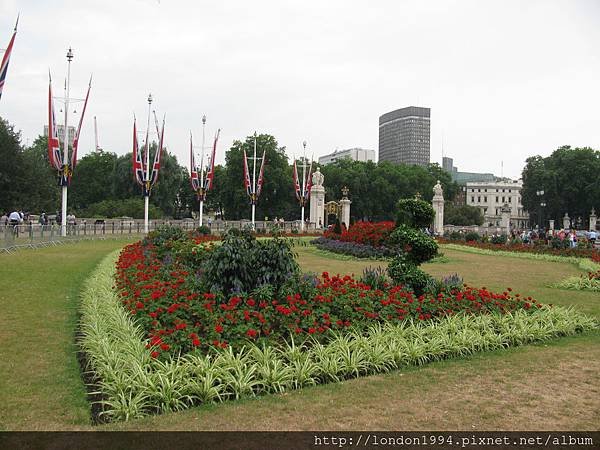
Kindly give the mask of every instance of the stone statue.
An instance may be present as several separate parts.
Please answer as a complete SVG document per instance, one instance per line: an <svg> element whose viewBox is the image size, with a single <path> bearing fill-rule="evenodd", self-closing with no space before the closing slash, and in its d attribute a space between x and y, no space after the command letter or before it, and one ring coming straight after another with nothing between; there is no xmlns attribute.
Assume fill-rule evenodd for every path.
<svg viewBox="0 0 600 450"><path fill-rule="evenodd" d="M324 178L323 174L321 173L319 168L317 168L317 170L313 173L312 178L312 182L313 186L315 186L319 187L323 186Z"/></svg>
<svg viewBox="0 0 600 450"><path fill-rule="evenodd" d="M433 191L435 196L443 196L443 189L441 185L440 180L437 180L437 182L435 186L433 187Z"/></svg>

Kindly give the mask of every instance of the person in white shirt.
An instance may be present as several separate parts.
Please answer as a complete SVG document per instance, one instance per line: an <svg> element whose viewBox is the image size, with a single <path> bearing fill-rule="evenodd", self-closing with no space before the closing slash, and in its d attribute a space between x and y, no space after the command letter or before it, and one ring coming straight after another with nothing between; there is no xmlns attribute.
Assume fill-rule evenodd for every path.
<svg viewBox="0 0 600 450"><path fill-rule="evenodd" d="M22 223L23 219L20 214L16 211L13 211L9 216L9 223L12 225L17 225L21 223Z"/></svg>

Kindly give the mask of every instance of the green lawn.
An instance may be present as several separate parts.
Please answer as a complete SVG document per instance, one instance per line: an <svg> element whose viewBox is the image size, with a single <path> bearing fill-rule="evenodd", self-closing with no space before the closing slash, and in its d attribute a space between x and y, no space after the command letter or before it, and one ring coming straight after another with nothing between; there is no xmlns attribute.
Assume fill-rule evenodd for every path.
<svg viewBox="0 0 600 450"><path fill-rule="evenodd" d="M0 338L3 342L0 363L0 428L5 430L44 429L192 430L407 429L522 430L551 429L591 430L600 427L600 333L564 339L543 345L529 346L435 363L420 367L282 394L194 408L187 411L97 427L89 425L89 409L75 356L74 333L76 322L77 293L85 277L105 254L123 245L123 241L98 241L0 256L0 303L3 313L0 317ZM454 250L444 250L449 262L426 264L423 269L436 276L458 272L470 283L499 290L509 287L546 303L571 305L600 318L600 297L597 293L565 291L545 287L558 280L581 272L573 265L471 254ZM298 246L299 261L306 271L361 275L365 267L386 264L380 261L346 261L317 254L309 248Z"/></svg>

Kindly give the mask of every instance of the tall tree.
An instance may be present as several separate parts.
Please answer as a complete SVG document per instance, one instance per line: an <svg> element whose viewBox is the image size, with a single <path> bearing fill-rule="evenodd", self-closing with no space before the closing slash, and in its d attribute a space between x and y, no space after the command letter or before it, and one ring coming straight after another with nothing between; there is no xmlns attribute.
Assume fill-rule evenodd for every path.
<svg viewBox="0 0 600 450"><path fill-rule="evenodd" d="M527 159L522 175L523 179L522 202L524 208L528 210L536 223L540 221L539 214L543 215L544 221L548 219L554 219L558 221L567 213L574 219L582 218L581 226L586 226L587 218L593 206L597 212L600 208L600 151L594 150L588 147L580 148L572 148L568 146L564 146L557 149L549 157L534 156ZM547 205L543 208L539 206L542 202ZM537 195L539 191L544 191L543 195Z"/></svg>
<svg viewBox="0 0 600 450"><path fill-rule="evenodd" d="M268 217L283 216L291 220L291 208L293 195L291 168L288 162L284 147L279 147L274 137L267 134L259 134L257 138L257 159L256 176L258 177L260 162L263 151L266 151L266 159L264 173L264 183L261 195L257 203L256 216L258 220ZM245 149L249 159L253 156L254 142L254 136L248 136L244 142L236 141L226 154L226 162L221 195L222 203L225 207L225 218L232 220L244 218L250 218L250 210L249 199L245 191L243 173L243 149ZM253 164L249 160L249 170L252 172Z"/></svg>
<svg viewBox="0 0 600 450"><path fill-rule="evenodd" d="M20 132L16 132L13 126L6 121L0 118L0 161L3 161L0 165L0 209L7 213L11 210L22 208L20 190L26 188L27 179L23 155L20 142Z"/></svg>

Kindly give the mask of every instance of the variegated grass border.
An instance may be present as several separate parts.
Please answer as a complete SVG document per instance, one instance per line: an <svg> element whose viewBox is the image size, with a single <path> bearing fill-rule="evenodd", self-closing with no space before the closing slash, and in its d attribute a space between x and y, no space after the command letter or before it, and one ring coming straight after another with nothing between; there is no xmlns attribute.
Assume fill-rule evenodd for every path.
<svg viewBox="0 0 600 450"><path fill-rule="evenodd" d="M374 325L365 332L353 332L333 335L327 344L287 342L278 347L249 344L241 348L216 351L208 355L190 354L162 362L151 358L145 346L144 332L124 309L117 294L113 289L116 252L106 257L86 282L81 298L80 348L87 354L87 371L93 371L97 381L94 387L102 398L100 415L106 420L126 420L163 412L182 410L196 405L288 390L398 369L427 362L547 340L598 328L598 322L572 309L557 307L504 315L467 316L459 315L434 322L408 322L398 325Z"/></svg>

